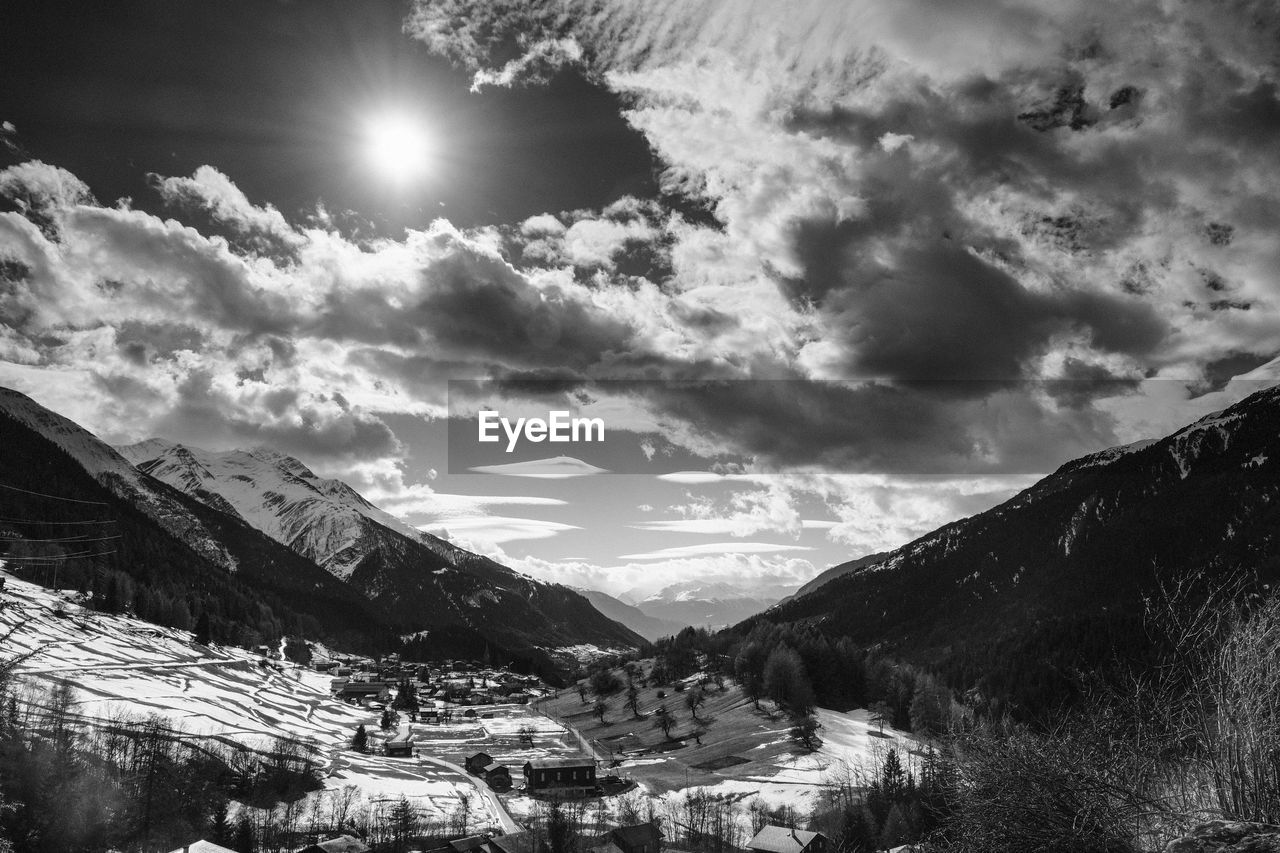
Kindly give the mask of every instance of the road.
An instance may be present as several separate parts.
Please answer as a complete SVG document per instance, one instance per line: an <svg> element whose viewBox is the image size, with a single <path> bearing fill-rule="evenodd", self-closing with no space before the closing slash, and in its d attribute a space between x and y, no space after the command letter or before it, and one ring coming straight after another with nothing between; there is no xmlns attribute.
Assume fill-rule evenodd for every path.
<svg viewBox="0 0 1280 853"><path fill-rule="evenodd" d="M515 821L497 795L485 782L467 772L465 768L447 760L423 754L419 751L418 758L420 763L432 764L449 770L461 776L470 782L476 790L491 806L490 810L496 817L504 832L508 834L523 831L524 827ZM402 721L398 734L403 736L412 733L412 724Z"/></svg>

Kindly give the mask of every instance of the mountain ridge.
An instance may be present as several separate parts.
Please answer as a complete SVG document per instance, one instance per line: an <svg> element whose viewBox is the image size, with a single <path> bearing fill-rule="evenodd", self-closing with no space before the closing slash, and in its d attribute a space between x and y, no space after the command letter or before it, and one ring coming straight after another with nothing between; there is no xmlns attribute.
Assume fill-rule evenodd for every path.
<svg viewBox="0 0 1280 853"><path fill-rule="evenodd" d="M282 612L292 612L283 602L293 597L305 608L318 604L320 620L338 620L347 638L363 632L366 641L455 626L460 634L530 660L542 668L561 670L572 663L573 649L625 650L644 642L640 636L596 611L586 599L566 588L541 583L401 523L381 511L344 483L319 479L298 460L270 450L240 451L239 463L255 462L259 477L272 473L267 486L227 491L228 481L247 488L250 474L209 468L214 459L171 442L151 440L124 448L128 456L163 458L152 470L174 481L158 478L71 421L15 391L0 388L0 413L9 443L25 450L4 469L8 483L39 485L34 472L52 465L73 490L97 497L99 488L110 494L113 513L140 512L148 521L131 526L131 552L166 554L188 549L199 561L174 556L120 567L143 584L197 601L175 567L188 563L195 580L222 590L221 573L282 597L275 601ZM26 518L20 493L10 493L11 517ZM264 529L270 510L297 523ZM347 511L336 525L326 526L323 518L338 505ZM309 623L304 612L290 617L294 630ZM17 538L38 539L21 529ZM294 500L305 492L313 503ZM266 619L264 632L277 623ZM172 544L155 541L161 535Z"/></svg>
<svg viewBox="0 0 1280 853"><path fill-rule="evenodd" d="M1054 647L1083 643L1080 631L1141 631L1143 599L1167 585L1197 578L1223 578L1244 572L1257 585L1280 580L1280 439L1273 424L1280 422L1280 388L1269 388L1159 438L1102 451L1067 462L1051 474L991 510L950 523L743 623L745 630L756 620L814 626L952 673L962 682L1020 648L1035 648L1060 671L1051 677L1065 680L1065 669L1082 663L1058 656Z"/></svg>

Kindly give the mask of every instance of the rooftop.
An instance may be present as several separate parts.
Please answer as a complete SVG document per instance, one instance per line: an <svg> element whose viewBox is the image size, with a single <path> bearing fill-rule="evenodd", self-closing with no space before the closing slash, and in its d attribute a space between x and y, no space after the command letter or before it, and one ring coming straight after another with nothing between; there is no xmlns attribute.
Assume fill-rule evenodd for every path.
<svg viewBox="0 0 1280 853"><path fill-rule="evenodd" d="M819 833L771 825L763 828L747 845L750 849L764 853L800 853Z"/></svg>

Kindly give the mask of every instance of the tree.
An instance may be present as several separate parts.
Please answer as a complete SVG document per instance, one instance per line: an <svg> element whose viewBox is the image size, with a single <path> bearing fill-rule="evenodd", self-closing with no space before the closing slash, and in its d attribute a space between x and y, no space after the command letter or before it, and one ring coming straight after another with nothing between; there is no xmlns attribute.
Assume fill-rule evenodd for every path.
<svg viewBox="0 0 1280 853"><path fill-rule="evenodd" d="M210 823L210 829L213 842L217 844L225 845L231 842L234 831L228 812L228 801L225 796L221 796L215 801Z"/></svg>
<svg viewBox="0 0 1280 853"><path fill-rule="evenodd" d="M529 747L534 746L535 729L530 725L526 724L521 726L518 730L517 734L519 742Z"/></svg>
<svg viewBox="0 0 1280 853"><path fill-rule="evenodd" d="M910 825L904 806L900 803L895 803L890 810L881 831L881 846L887 849L897 847L911 840L914 833Z"/></svg>
<svg viewBox="0 0 1280 853"><path fill-rule="evenodd" d="M621 681L615 673L608 669L600 669L591 675L589 680L591 691L598 697L609 696L619 691L622 687Z"/></svg>
<svg viewBox="0 0 1280 853"><path fill-rule="evenodd" d="M379 724L380 728L384 731L391 729L393 724L390 709L384 709Z"/></svg>
<svg viewBox="0 0 1280 853"><path fill-rule="evenodd" d="M406 710L412 713L416 713L419 707L418 698L414 689L408 678L402 678L398 684L396 697L393 703L393 707L399 709Z"/></svg>
<svg viewBox="0 0 1280 853"><path fill-rule="evenodd" d="M917 680L914 694L909 707L909 716L911 727L914 733L926 736L942 735L946 730L950 718L952 698L950 691L944 686L939 684L931 678L925 677Z"/></svg>
<svg viewBox="0 0 1280 853"><path fill-rule="evenodd" d="M873 704L870 710L872 720L878 724L879 732L883 734L885 724L892 721L893 715L893 707L886 702L882 700Z"/></svg>
<svg viewBox="0 0 1280 853"><path fill-rule="evenodd" d="M406 796L402 795L392 808L389 816L394 845L397 851L402 851L406 849L418 832L419 822L417 811L409 802Z"/></svg>
<svg viewBox="0 0 1280 853"><path fill-rule="evenodd" d="M873 853L878 847L877 839L878 835L871 816L864 807L852 807L845 810L837 847L840 853Z"/></svg>
<svg viewBox="0 0 1280 853"><path fill-rule="evenodd" d="M685 705L689 710L693 719L698 720L697 711L700 706L704 704L705 700L703 693L699 688L691 691L685 696Z"/></svg>
<svg viewBox="0 0 1280 853"><path fill-rule="evenodd" d="M248 814L242 813L238 821L236 833L232 848L238 853L254 853L255 845L255 836L252 823Z"/></svg>
<svg viewBox="0 0 1280 853"><path fill-rule="evenodd" d="M586 682L581 680L576 686L576 688L582 704L587 704L587 694L588 690Z"/></svg>
<svg viewBox="0 0 1280 853"><path fill-rule="evenodd" d="M197 644L208 645L212 642L212 632L210 620L207 610L202 610L196 624L194 635L194 640Z"/></svg>
<svg viewBox="0 0 1280 853"><path fill-rule="evenodd" d="M592 712L595 717L599 719L602 724L604 723L604 718L607 711L607 705L603 699L598 699L594 704Z"/></svg>
<svg viewBox="0 0 1280 853"><path fill-rule="evenodd" d="M357 752L364 753L368 747L368 735L364 725L360 724L356 729L352 739L351 748Z"/></svg>
<svg viewBox="0 0 1280 853"><path fill-rule="evenodd" d="M633 682L628 687L624 707L632 712L636 718L641 718L641 713L639 708L640 694L639 690Z"/></svg>
<svg viewBox="0 0 1280 853"><path fill-rule="evenodd" d="M759 701L764 695L763 671L768 654L759 642L749 641L742 646L734 663L734 672L746 696L759 708Z"/></svg>
<svg viewBox="0 0 1280 853"><path fill-rule="evenodd" d="M552 801L549 805L547 820L548 845L552 853L569 853L571 847L572 825L562 806L556 801Z"/></svg>
<svg viewBox="0 0 1280 853"><path fill-rule="evenodd" d="M665 737L670 738L671 732L675 727L678 721L675 715L664 706L660 706L655 713L656 717L655 725L663 731Z"/></svg>
<svg viewBox="0 0 1280 853"><path fill-rule="evenodd" d="M906 774L903 768L896 748L891 748L887 751L881 771L880 788L889 802L897 802L901 800L906 790Z"/></svg>
<svg viewBox="0 0 1280 853"><path fill-rule="evenodd" d="M796 651L784 644L777 647L768 654L763 673L763 693L779 706L784 707L796 714L805 714L813 709L815 702L812 685L805 671L803 662Z"/></svg>
<svg viewBox="0 0 1280 853"><path fill-rule="evenodd" d="M817 731L821 726L815 716L807 714L794 719L790 734L793 739L807 750L815 750L822 743Z"/></svg>

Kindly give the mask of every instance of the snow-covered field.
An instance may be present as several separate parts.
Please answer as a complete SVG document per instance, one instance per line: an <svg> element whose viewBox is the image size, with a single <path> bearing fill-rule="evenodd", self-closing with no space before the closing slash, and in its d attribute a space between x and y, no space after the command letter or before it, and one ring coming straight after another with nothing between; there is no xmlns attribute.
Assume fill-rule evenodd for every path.
<svg viewBox="0 0 1280 853"><path fill-rule="evenodd" d="M76 690L79 712L90 717L157 714L191 732L223 736L257 747L280 735L310 742L326 757L326 790L333 792L354 785L361 800L373 803L407 797L424 816L446 821L467 799L474 828L506 826L533 813L537 804L516 792L502 796L505 810L486 786L460 767L468 755L484 750L510 769L518 788L522 763L536 757L581 755L576 739L561 724L522 704L485 708L483 719L456 718L451 725L412 724L419 757L394 758L345 750L356 725L366 725L375 747L380 746L379 712L340 703L330 696L330 676L280 660L269 661L239 648L196 645L189 632L159 627L130 617L97 613L75 603L76 592L54 592L8 575L0 601L0 633L21 625L0 650L0 656L28 655L18 670L25 679L68 681ZM857 772L894 744L905 757L919 746L907 735L886 728L882 735L866 710L842 714L819 709L823 746L806 755L791 749L787 722L750 717L750 747L737 751L748 763L715 771L686 772L685 766L698 763L702 748L691 746L676 753L639 756L612 770L665 800L679 796L683 788L698 787L747 801L758 798L773 808L785 804L808 812L827 783ZM520 733L526 727L533 728L533 745L521 742Z"/></svg>
<svg viewBox="0 0 1280 853"><path fill-rule="evenodd" d="M921 746L911 735L881 727L872 721L871 713L864 709L843 713L817 708L823 742L820 748L809 754L779 756L763 768L758 764L743 765L748 771L740 774L731 767L718 773L726 777L723 781L698 786L714 794L733 795L745 802L757 798L771 808L787 805L802 813L811 811L827 785L847 780L856 782L862 780L868 770L878 764L890 747L897 749L904 764L911 764ZM779 730L754 749L763 751L775 750L790 745L789 726ZM652 760L641 759L624 763L621 770L640 765ZM672 791L664 795L665 799L681 796L682 791Z"/></svg>
<svg viewBox="0 0 1280 853"><path fill-rule="evenodd" d="M280 735L310 742L327 758L325 785L329 791L356 785L363 800L409 798L425 816L445 817L455 812L464 794L470 798L476 825L498 825L504 820L488 789L457 768L425 758L390 758L344 750L356 726L362 724L377 737L378 713L339 702L330 697L330 676L274 659L265 668L260 657L238 648L194 644L190 632L164 628L126 616L96 613L75 603L76 592L49 590L4 574L6 584L0 596L0 634L21 626L0 648L0 657L27 656L17 671L23 680L68 682L76 689L77 712L92 719L155 713L189 732L223 736L258 748ZM415 735L426 735L421 752L464 752L470 739L487 735L474 721L451 727L415 726ZM512 739L522 724L513 712L484 722ZM543 719L547 736L563 732Z"/></svg>

